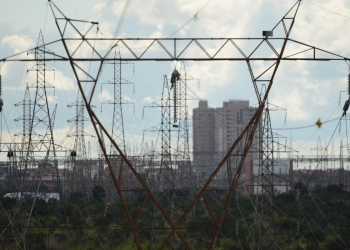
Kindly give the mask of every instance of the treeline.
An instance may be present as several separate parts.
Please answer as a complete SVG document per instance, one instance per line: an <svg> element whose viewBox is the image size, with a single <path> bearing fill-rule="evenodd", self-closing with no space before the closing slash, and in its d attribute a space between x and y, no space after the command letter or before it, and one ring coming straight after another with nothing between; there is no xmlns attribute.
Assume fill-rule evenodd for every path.
<svg viewBox="0 0 350 250"><path fill-rule="evenodd" d="M350 193L344 190L342 186L332 185L325 187L317 187L310 194L305 186L299 183L292 192L275 195L273 201L267 197L245 196L235 194L228 208L226 216L219 234L215 249L268 249L274 246L278 249L348 249L350 245ZM19 200L7 198L0 198L0 249L137 249L133 236L133 232L129 227L128 221L120 201L107 197L104 189L99 186L94 186L89 195L77 192L71 193L67 199L59 201L51 199L47 202L40 199L35 200L31 197ZM180 232L194 249L208 249L214 234L226 201L226 192L206 192L181 224ZM171 231L169 224L152 200L143 193L131 194L124 198L129 211L129 216L138 228L137 232L143 249L159 249L162 244ZM190 191L184 189L170 190L156 194L157 198L169 215L177 222L186 210L192 199ZM176 236L170 240L165 249L187 249Z"/></svg>

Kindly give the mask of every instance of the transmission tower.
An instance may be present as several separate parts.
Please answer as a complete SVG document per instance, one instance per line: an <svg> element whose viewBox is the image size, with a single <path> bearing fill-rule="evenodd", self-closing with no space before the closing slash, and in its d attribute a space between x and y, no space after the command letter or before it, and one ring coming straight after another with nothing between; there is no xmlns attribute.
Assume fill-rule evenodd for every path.
<svg viewBox="0 0 350 250"><path fill-rule="evenodd" d="M174 109L177 109L178 130L177 131L177 144L176 151L174 155L175 161L177 165L177 169L179 177L178 180L182 187L186 187L191 188L187 198L187 203L193 199L195 190L194 190L197 183L195 183L195 175L191 161L189 145L189 132L188 109L187 80L196 80L192 77L188 76L186 71L185 64L181 63L179 82L178 80L173 88L174 96L177 94L176 98L174 98L174 102L177 102L177 105L174 105ZM195 208L192 213L195 214Z"/></svg>
<svg viewBox="0 0 350 250"><path fill-rule="evenodd" d="M29 144L29 137L32 118L32 114L31 110L32 110L33 103L30 98L30 93L28 85L28 83L25 90L24 99L20 102L15 104L16 107L21 106L22 106L22 116L18 118L15 119L16 122L21 121L22 121L22 131L18 133L15 134L15 136L19 136L23 139L21 139L21 144L19 154L18 163L18 167L17 169L13 169L12 174L14 174L18 177L20 177L25 166L25 163L28 162L28 157L30 158L29 162L34 162L34 157L33 152L28 152L27 149L32 147ZM13 183L12 183L12 185L17 185Z"/></svg>
<svg viewBox="0 0 350 250"><path fill-rule="evenodd" d="M260 134L261 138L260 147L261 147L259 159L259 177L257 189L258 189L257 204L258 237L257 242L259 249L263 249L269 246L273 247L269 249L276 249L275 240L274 211L274 139L271 124L269 105L268 100L263 113L261 132Z"/></svg>
<svg viewBox="0 0 350 250"><path fill-rule="evenodd" d="M112 104L113 106L112 126L111 133L112 137L122 150L126 154L126 149L124 129L123 112L123 104L132 104L132 103L122 98L122 84L132 84L131 82L127 81L122 78L122 64L128 64L126 63L122 63L120 59L120 53L119 46L116 46L115 51L115 60L109 63L113 65L113 79L101 84L113 84L113 100L102 104ZM118 153L114 150L111 150L114 148L112 144L110 147L110 155Z"/></svg>
<svg viewBox="0 0 350 250"><path fill-rule="evenodd" d="M139 232L140 228L139 220L134 220L130 208L126 202L125 195L128 191L122 188L115 174L110 158L107 153L103 137L107 138L114 146L132 173L134 179L135 193L145 196L150 197L150 201L157 210L165 222L160 225L155 225L156 230L163 230L162 241L159 248L163 249L176 239L180 241L184 248L193 249L192 244L185 230L209 230L198 225L193 228L188 228L186 222L189 214L197 203L201 202L204 195L213 191L210 186L239 143L243 140L244 150L235 174L229 183L225 183L224 192L227 194L223 200L222 208L216 216L210 212L213 207L208 203L204 204L208 207L213 222L210 226L212 236L208 248L213 249L217 246L222 230L223 223L227 215L234 192L237 186L244 163L265 107L269 92L273 84L275 75L281 62L286 59L291 60L299 59L299 54L292 58L284 53L287 42L291 41L289 37L300 4L299 0L278 23L274 28L261 37L255 39L261 41L253 52L246 55L235 42L235 38L215 39L223 41L223 45L214 51L207 51L201 44L205 40L186 38L182 40L188 45L181 50L177 39L170 39L172 48L168 49L163 44L166 39L152 39L151 45L139 53L134 51L126 39L114 38L113 44L123 43L131 53L130 57L120 59L124 61L139 60L162 60L166 61L183 60L204 60L208 61L219 60L237 60L247 63L248 67L257 96L259 107L250 122L244 129L205 183L200 189L189 206L183 211L178 219L174 220L164 208L157 197L152 191L142 177L137 171L131 162L106 129L91 107L91 101L95 92L101 69L104 62L113 60L109 54L113 47L105 53L92 45L95 38L90 37L88 33L97 22L84 21L67 18L51 0L49 4L52 11L61 37L59 41L63 43L66 52L63 56L55 54L57 60L69 61L83 96L84 101L102 151L104 155L125 215L125 220L128 224L136 245L138 249L142 249ZM265 59L271 61L272 65L261 74L255 77L251 64L252 60L266 60L254 52L263 44L267 44L274 54ZM66 30L67 26L72 27L77 31L73 38L92 49L96 58L81 59L78 55L81 46L72 52L67 46L70 34ZM270 43L269 34L272 34L276 27L282 28L283 36L280 40L282 43L277 47ZM162 57L145 55L145 52L151 48L155 44L160 44L166 55ZM227 54L225 58L220 56L219 52L227 45L232 45L237 48L239 53L238 57ZM203 59L187 52L192 42L197 44L205 54ZM81 66L81 60L97 62L98 70L97 74L88 74L88 65ZM267 91L262 99L259 95L257 85L262 79L268 83ZM74 26L78 22L84 22L84 27L87 31L80 31ZM144 206L133 209L134 213L141 214ZM91 89L84 91L83 84L90 83ZM320 58L315 55L312 60ZM320 51L314 47L314 51Z"/></svg>
<svg viewBox="0 0 350 250"><path fill-rule="evenodd" d="M174 88L174 93L176 88L178 93L177 98L173 101L177 101L177 105L175 106L177 109L178 130L177 151L176 155L180 159L184 160L185 162L189 163L190 159L189 146L189 130L188 117L187 94L187 78L186 69L183 63L180 70L180 78L178 82Z"/></svg>
<svg viewBox="0 0 350 250"><path fill-rule="evenodd" d="M66 192L68 193L74 191L78 188L82 193L86 193L88 189L91 190L91 183L88 181L91 177L91 167L88 162L86 149L85 138L92 135L85 132L85 127L84 123L89 120L84 116L85 108L85 104L83 101L82 96L79 90L78 90L76 102L68 105L68 107L75 107L76 114L74 118L69 119L68 122L75 123L75 131L67 137L74 137L74 144L73 149L70 154L69 171L68 185Z"/></svg>
<svg viewBox="0 0 350 250"><path fill-rule="evenodd" d="M24 158L24 177L25 179L26 171L30 165L35 163L32 162L33 158L32 156L34 152L38 152L34 156L34 160L37 161L36 165L31 167L38 168L38 177L41 169L53 168L57 175L58 170L53 133L53 125L55 110L51 115L47 98L47 88L54 88L53 86L46 82L46 72L55 70L47 66L45 60L46 53L50 52L46 50L42 32L40 30L37 46L34 50L36 65L28 70L28 72L34 72L36 76L36 82L27 86L27 89L35 89L35 96L32 104L30 101L29 96L29 91L27 91L24 103L24 115L22 120L24 124L23 133L24 139L28 139L26 147ZM56 174L57 182L57 188L60 189L60 183L58 177ZM27 122L29 118L29 130L27 133L28 127ZM32 109L31 115L28 115L31 110Z"/></svg>
<svg viewBox="0 0 350 250"><path fill-rule="evenodd" d="M35 96L33 102L33 112L31 118L31 122L29 130L29 141L28 152L33 144L39 142L44 146L46 150L45 161L51 160L56 158L56 154L54 145L53 130L53 117L51 117L50 111L47 98L47 88L54 88L52 85L46 82L46 72L55 70L47 66L45 60L45 56L47 52L45 48L44 40L42 32L40 31L38 40L37 47L34 52L36 60L36 65L27 71L34 71L36 75L36 83L35 83L27 87L35 89ZM44 133L40 132L44 130Z"/></svg>
<svg viewBox="0 0 350 250"><path fill-rule="evenodd" d="M79 159L86 159L87 155L86 149L85 138L86 136L90 136L90 134L86 133L84 123L89 120L84 115L85 107L85 103L83 102L81 93L78 90L77 98L76 102L73 103L68 105L68 107L75 107L76 111L76 113L75 117L68 120L68 122L74 122L75 124L75 131L71 134L67 136L70 137L74 137L74 145L73 150L71 154L71 156L75 157Z"/></svg>
<svg viewBox="0 0 350 250"><path fill-rule="evenodd" d="M163 87L161 103L161 135L162 139L161 154L161 171L172 171L171 148L171 127L170 104L171 100L167 77L165 76L164 75L164 80ZM174 187L174 182L173 185Z"/></svg>
<svg viewBox="0 0 350 250"><path fill-rule="evenodd" d="M108 104L113 105L113 113L112 120L111 135L114 140L118 145L122 151L126 154L126 147L124 129L123 106L125 104L133 104L122 97L122 85L125 84L132 84L132 83L122 78L122 64L129 64L126 62L121 62L120 57L121 57L120 53L119 46L115 46L114 60L111 62L107 62L107 64L111 64L113 67L113 78L106 82L101 84L111 84L113 87L113 99L101 104L101 113L102 111L102 104ZM110 148L110 156L116 172L118 176L120 182L122 182L123 175L124 176L128 176L128 171L124 168L125 163L124 162L117 151L111 143ZM111 197L117 198L115 196L114 188L112 183L110 183L109 187ZM127 188L129 181L127 177L124 183L124 187Z"/></svg>

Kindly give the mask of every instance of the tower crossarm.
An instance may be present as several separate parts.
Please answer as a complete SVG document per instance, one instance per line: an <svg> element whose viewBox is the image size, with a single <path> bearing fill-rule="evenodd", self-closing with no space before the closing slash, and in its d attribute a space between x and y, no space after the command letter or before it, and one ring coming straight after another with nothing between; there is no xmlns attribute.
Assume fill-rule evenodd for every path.
<svg viewBox="0 0 350 250"><path fill-rule="evenodd" d="M118 60L123 61L214 61L274 61L278 60L287 61L348 61L350 58L290 38L259 37L251 38L89 38L87 37L83 40L92 43L99 41L109 41L115 45L122 44L126 47L129 53L122 54ZM111 50L103 57L94 58L74 56L70 58L76 62L111 62L116 60ZM24 58L20 56L26 54L34 49L34 48L4 58L0 58L1 62L12 61L36 61L36 58ZM292 46L298 46L299 50L292 53L285 52L282 56L273 52L279 49L272 44L287 43L287 47ZM253 40L257 41L258 44L250 55L243 54L243 47L238 46L236 42L252 41ZM155 40L162 44L161 49L170 53L159 53L159 55L148 56L146 52L151 49ZM71 59L66 56L47 52L44 61L68 61ZM273 54L268 57L261 57L257 51L264 43L267 43ZM132 48L132 45L135 41L140 42L148 42L152 45L144 49L136 48ZM209 42L220 42L220 45L208 52L205 44ZM74 41L82 41L82 38L64 38L65 42ZM61 43L61 39L41 46L51 46ZM221 52L227 49L233 52L225 52L225 56L221 56ZM203 51L203 54L194 53L198 48ZM193 42L197 46L190 46ZM94 48L97 52L99 48Z"/></svg>
<svg viewBox="0 0 350 250"><path fill-rule="evenodd" d="M8 151L16 152L25 152L28 150L25 150L23 151L23 146L22 148L23 143L19 142L20 143L4 142L2 143L0 143L0 152L10 152ZM43 147L46 147L39 141L32 141L32 148L33 148L32 152L43 152ZM55 150L57 152L68 152L70 149L64 147L56 144L54 144Z"/></svg>

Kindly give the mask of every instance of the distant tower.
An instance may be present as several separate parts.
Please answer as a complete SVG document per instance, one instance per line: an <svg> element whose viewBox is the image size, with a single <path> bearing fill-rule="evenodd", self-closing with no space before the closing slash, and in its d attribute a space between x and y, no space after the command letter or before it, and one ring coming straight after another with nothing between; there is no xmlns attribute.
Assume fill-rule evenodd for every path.
<svg viewBox="0 0 350 250"><path fill-rule="evenodd" d="M187 92L187 75L185 65L181 63L180 76L179 80L174 88L174 92L177 87L177 104L176 106L178 110L177 112L178 116L178 128L177 153L175 154L179 163L182 185L187 186L193 186L193 175L194 175L190 159L189 140L189 123L188 119Z"/></svg>
<svg viewBox="0 0 350 250"><path fill-rule="evenodd" d="M18 133L15 134L15 136L21 136L22 138L22 145L21 156L28 146L29 145L25 146L29 141L30 127L31 127L32 115L31 111L33 104L33 103L30 98L30 94L28 85L27 84L23 101L20 102L15 104L16 107L21 106L22 106L22 116L18 118L15 119L15 121L22 121L22 131Z"/></svg>
<svg viewBox="0 0 350 250"><path fill-rule="evenodd" d="M170 96L170 92L167 78L168 77L164 76L164 80L163 87L161 103L161 128L160 126L161 132L162 141L161 150L161 166L160 170L161 172L159 177L163 179L160 179L161 185L167 182L162 178L165 176L166 179L171 180L173 188L175 184L174 179L172 168L172 163L171 154L172 156L171 147L171 130L170 103L171 101Z"/></svg>
<svg viewBox="0 0 350 250"><path fill-rule="evenodd" d="M36 75L36 83L35 83L27 87L35 89L35 96L33 102L33 109L29 131L29 137L27 151L27 156L28 158L32 150L38 150L40 144L40 151L44 151L43 160L40 167L46 168L48 162L55 163L56 165L56 155L53 134L53 128L52 119L49 108L47 97L47 88L55 88L46 82L46 72L55 70L45 65L45 56L46 50L42 33L40 30L37 47L34 52L35 53L36 65L27 71L34 71Z"/></svg>
<svg viewBox="0 0 350 250"><path fill-rule="evenodd" d="M32 117L32 111L33 103L30 98L30 94L29 89L27 84L23 101L15 104L15 107L22 106L22 116L14 120L17 121L22 121L22 131L14 135L22 137L21 142L20 151L16 153L18 153L18 164L17 169L13 169L12 173L14 178L20 178L26 166L30 162L34 162L34 155L32 151L27 150L33 147L29 143L29 139ZM14 182L10 184L18 187L18 183L14 180L11 180Z"/></svg>
<svg viewBox="0 0 350 250"><path fill-rule="evenodd" d="M74 137L74 144L73 149L70 154L70 162L71 166L70 167L69 176L67 181L68 185L67 192L78 190L83 193L89 192L86 190L91 190L91 181L90 183L91 175L91 167L88 163L87 158L87 152L86 148L85 139L89 134L85 132L85 127L84 125L85 121L90 121L84 115L85 108L85 104L83 100L82 96L79 90L78 90L76 102L73 103L67 106L70 107L75 107L76 113L75 117L68 120L68 122L75 122L75 131L67 137Z"/></svg>
<svg viewBox="0 0 350 250"><path fill-rule="evenodd" d="M75 107L76 109L76 115L75 117L68 120L68 122L74 122L75 124L75 131L71 134L67 136L70 137L74 137L74 143L73 150L71 154L75 157L75 156L79 159L86 159L87 156L85 140L85 136L91 136L85 132L84 122L89 120L84 115L85 108L85 104L82 98L80 91L78 91L77 98L76 102L73 103L68 105L68 107Z"/></svg>
<svg viewBox="0 0 350 250"><path fill-rule="evenodd" d="M123 104L130 104L132 103L122 98L122 84L132 84L131 82L127 81L122 78L122 63L120 59L120 53L119 48L120 47L116 46L115 53L115 60L111 63L113 66L113 79L103 83L104 84L113 84L113 100L102 104L113 104L112 128L111 135L113 139L117 144L122 151L126 154L126 148L124 131L123 110ZM112 152L113 147L111 144L111 150L110 154L116 154L116 152Z"/></svg>
<svg viewBox="0 0 350 250"><path fill-rule="evenodd" d="M263 115L261 136L259 164L259 173L257 203L257 218L258 223L257 242L259 249L263 249L270 245L269 249L276 249L275 236L274 213L274 146L273 148L274 140L271 125L269 106L268 101L267 102Z"/></svg>

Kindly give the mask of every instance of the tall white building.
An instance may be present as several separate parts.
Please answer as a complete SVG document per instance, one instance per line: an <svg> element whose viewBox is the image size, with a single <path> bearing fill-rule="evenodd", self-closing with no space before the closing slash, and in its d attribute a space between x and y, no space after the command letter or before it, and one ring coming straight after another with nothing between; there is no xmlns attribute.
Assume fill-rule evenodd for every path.
<svg viewBox="0 0 350 250"><path fill-rule="evenodd" d="M227 102L224 102L222 107L216 108L210 108L207 101L200 101L198 108L193 109L193 154L194 164L196 167L197 175L204 178L211 174L212 171L222 159L232 145L247 125L253 116L256 110L256 108L249 107L249 101L231 100ZM258 149L256 146L249 154L247 157L253 159L258 153ZM243 140L234 153L238 155L243 153ZM254 139L253 146L258 144L258 140Z"/></svg>

